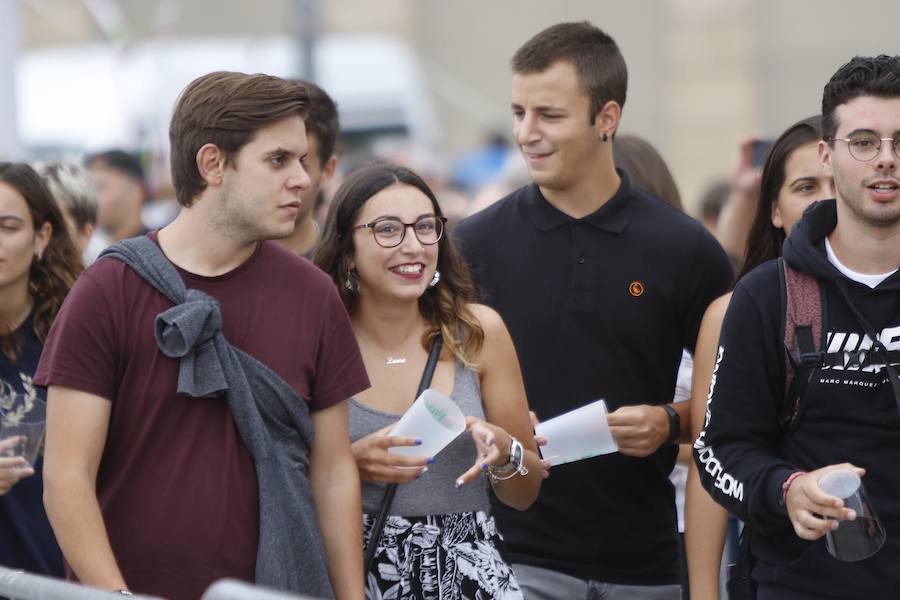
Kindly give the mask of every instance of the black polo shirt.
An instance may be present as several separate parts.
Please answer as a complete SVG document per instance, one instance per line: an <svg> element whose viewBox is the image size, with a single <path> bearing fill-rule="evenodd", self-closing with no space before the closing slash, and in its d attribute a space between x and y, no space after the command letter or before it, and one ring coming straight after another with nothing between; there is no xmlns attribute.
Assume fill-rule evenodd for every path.
<svg viewBox="0 0 900 600"><path fill-rule="evenodd" d="M528 185L460 223L453 234L474 275L482 300L499 311L509 328L521 363L529 404L541 419L547 419L602 397L611 411L625 405L671 403L682 347L692 351L706 305L728 289L733 273L728 259L716 240L695 220L631 184L624 172L618 171L623 183L615 195L595 213L580 219L571 218L547 202L536 185ZM615 453L553 468L534 505L524 513L493 502L509 560L604 582L647 585L677 583L679 569L673 489L668 479L677 450L670 444L644 460Z"/></svg>

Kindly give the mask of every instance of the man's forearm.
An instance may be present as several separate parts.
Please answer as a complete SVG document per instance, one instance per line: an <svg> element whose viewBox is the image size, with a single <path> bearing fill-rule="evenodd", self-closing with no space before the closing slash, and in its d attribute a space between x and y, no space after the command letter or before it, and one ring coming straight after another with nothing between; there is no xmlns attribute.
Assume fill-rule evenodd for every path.
<svg viewBox="0 0 900 600"><path fill-rule="evenodd" d="M357 467L350 453L339 462L332 461L327 469L315 470L311 473L311 481L315 498L318 517L328 558L330 579L337 600L361 600L364 596L362 520L359 477Z"/></svg>
<svg viewBox="0 0 900 600"><path fill-rule="evenodd" d="M110 590L122 589L127 587L112 551L93 486L85 482L59 479L53 475L45 477L44 500L48 517L66 560L82 584Z"/></svg>

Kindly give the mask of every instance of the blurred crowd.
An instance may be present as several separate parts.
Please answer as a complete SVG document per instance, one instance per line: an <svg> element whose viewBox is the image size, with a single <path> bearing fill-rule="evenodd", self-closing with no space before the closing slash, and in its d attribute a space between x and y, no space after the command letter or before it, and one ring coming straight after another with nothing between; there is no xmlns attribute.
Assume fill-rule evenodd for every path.
<svg viewBox="0 0 900 600"><path fill-rule="evenodd" d="M67 210L66 216L71 227L86 266L90 265L104 248L114 242L161 228L173 220L179 210L170 177L161 157L148 150L113 148L86 155L82 160L37 161L32 164L58 191L55 195ZM458 221L475 213L530 181L527 169L518 152L508 139L500 134L490 136L483 147L451 161L437 157L433 151L407 137L392 135L378 138L364 148L347 150L338 131L333 148L321 166L323 176L307 204L312 212L312 222L322 227L333 195L348 173L371 162L383 161L405 166L422 175L438 196L451 228ZM675 178L651 141L625 132L617 137L616 164L625 170L640 172L642 184L650 191L679 209L684 210ZM710 182L698 201L689 204L697 208L692 215L715 235L720 213L729 200L745 193L733 178L747 172L758 181L762 164L747 164L746 148L761 140L749 138L735 149L736 161L735 174L710 174ZM741 243L739 234L733 243Z"/></svg>

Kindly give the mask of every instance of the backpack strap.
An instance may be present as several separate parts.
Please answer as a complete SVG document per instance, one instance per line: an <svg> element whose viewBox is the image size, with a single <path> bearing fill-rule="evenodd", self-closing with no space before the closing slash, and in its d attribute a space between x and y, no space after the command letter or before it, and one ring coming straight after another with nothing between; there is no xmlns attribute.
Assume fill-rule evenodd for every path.
<svg viewBox="0 0 900 600"><path fill-rule="evenodd" d="M893 365L900 363L900 350L887 350L877 338L876 334L857 311L843 286L837 286L869 336L873 341L872 346L852 351L842 350L834 352L826 352L824 346L824 329L823 320L825 301L824 289L817 278L790 267L783 258L779 258L785 356L785 398L779 414L779 423L782 429L794 430L798 426L804 407L802 396L813 376L820 368L860 369L875 365L885 365L889 371L900 411L900 377L895 380L892 371L897 372Z"/></svg>
<svg viewBox="0 0 900 600"><path fill-rule="evenodd" d="M784 325L785 371L785 400L779 415L779 423L783 428L794 429L799 422L802 410L801 398L814 372L824 365L825 355L822 351L823 329L823 300L821 287L817 279L793 268L782 259L778 258L779 264Z"/></svg>

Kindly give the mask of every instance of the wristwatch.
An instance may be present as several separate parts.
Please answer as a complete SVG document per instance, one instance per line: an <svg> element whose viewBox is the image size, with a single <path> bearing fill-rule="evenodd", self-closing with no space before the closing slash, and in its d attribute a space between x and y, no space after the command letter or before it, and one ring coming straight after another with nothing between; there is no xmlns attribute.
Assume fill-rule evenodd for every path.
<svg viewBox="0 0 900 600"><path fill-rule="evenodd" d="M668 444L672 444L676 443L681 433L681 427L680 416L674 408L668 404L664 404L662 405L667 414L669 422L669 437L666 442Z"/></svg>
<svg viewBox="0 0 900 600"><path fill-rule="evenodd" d="M520 442L510 435L509 461L504 465L498 466L490 466L487 472L493 482L501 481L509 479L518 474L523 476L527 475L529 471L524 464L524 449Z"/></svg>

